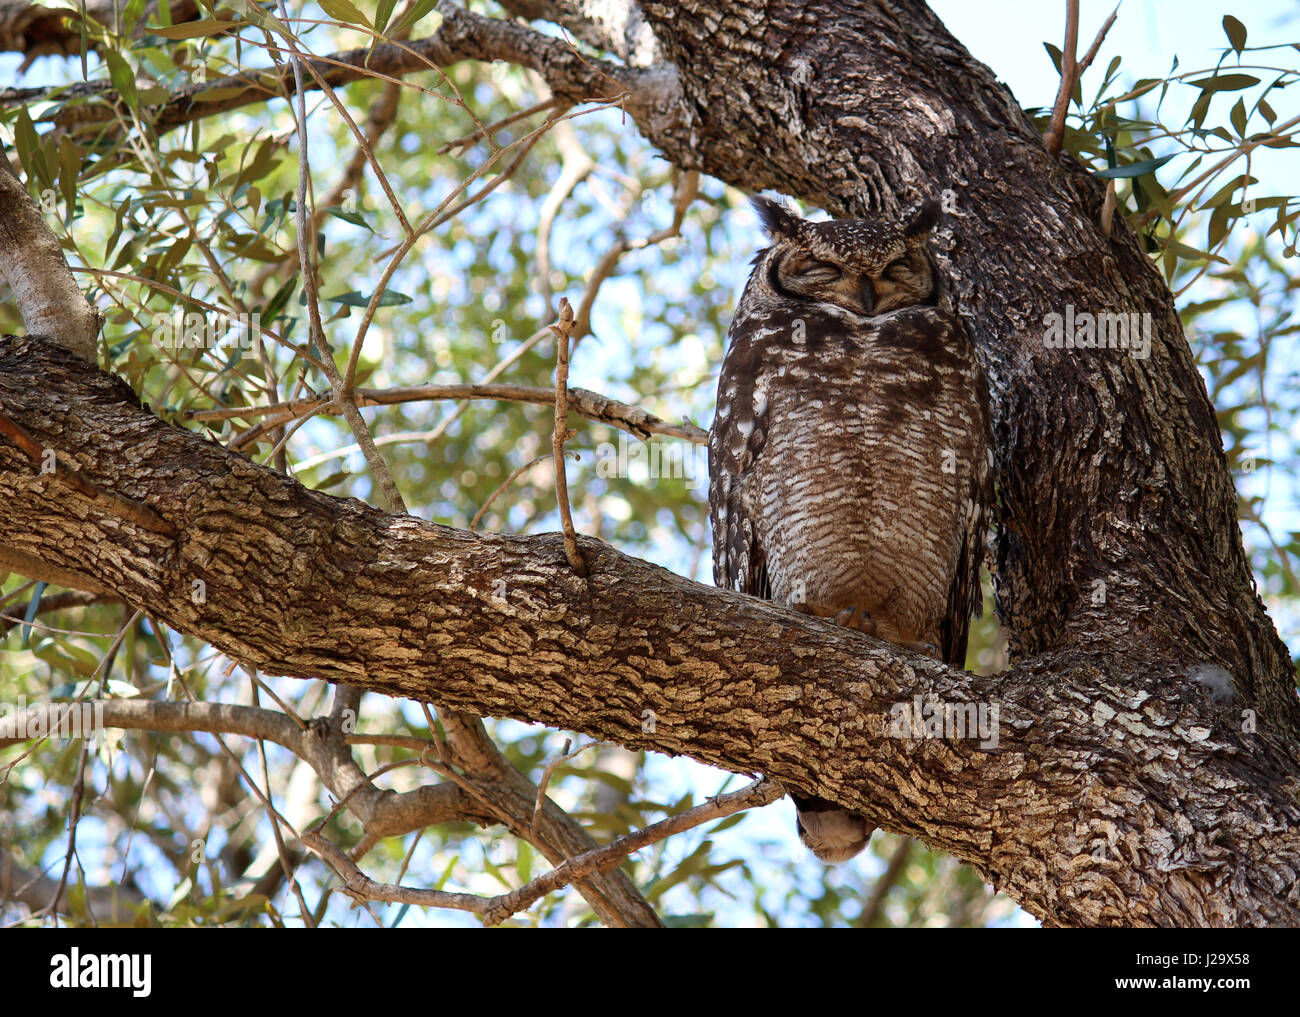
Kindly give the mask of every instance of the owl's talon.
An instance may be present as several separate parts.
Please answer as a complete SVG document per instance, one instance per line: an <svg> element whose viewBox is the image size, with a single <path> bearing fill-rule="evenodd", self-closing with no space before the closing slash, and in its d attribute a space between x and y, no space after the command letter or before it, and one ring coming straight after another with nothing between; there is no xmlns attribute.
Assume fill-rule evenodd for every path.
<svg viewBox="0 0 1300 1017"><path fill-rule="evenodd" d="M934 643L921 641L903 644L903 647L932 658L936 660L943 660L939 649Z"/></svg>

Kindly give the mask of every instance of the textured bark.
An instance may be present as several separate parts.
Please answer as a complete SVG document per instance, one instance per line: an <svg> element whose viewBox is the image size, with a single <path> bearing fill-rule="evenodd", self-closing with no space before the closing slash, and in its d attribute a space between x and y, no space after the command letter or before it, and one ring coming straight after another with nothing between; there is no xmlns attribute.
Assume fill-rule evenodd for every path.
<svg viewBox="0 0 1300 1017"><path fill-rule="evenodd" d="M0 271L12 292L25 324L30 330L58 335L65 344L88 362L95 363L96 342L101 324L99 313L90 306L78 288L58 243L11 166L6 155L0 150Z"/></svg>
<svg viewBox="0 0 1300 1017"><path fill-rule="evenodd" d="M112 589L158 618L266 671L338 681L389 695L436 700L450 708L534 721L778 779L791 789L832 799L884 826L954 853L1049 924L1300 924L1300 767L1292 746L1268 731L1243 733L1240 705L1217 683L1175 666L1134 667L1132 657L1058 653L1031 659L995 678L973 676L776 605L701 586L588 539L581 543L592 574L584 582L569 570L559 536L480 535L380 512L354 500L327 497L148 414L126 387L41 337L0 341L0 413L79 470L83 487L115 496L97 499L38 469L15 444L0 442L0 529L8 543ZM918 695L943 702L996 704L1000 711L1000 743L983 752L975 740L885 737L891 708ZM174 528L146 528L110 512L129 498ZM203 603L191 599L195 579L205 583Z"/></svg>
<svg viewBox="0 0 1300 1017"><path fill-rule="evenodd" d="M681 127L652 137L676 164L712 173L746 189L774 187L842 215L894 209L917 197L947 195L948 216L934 242L949 301L973 335L990 379L998 440L1001 513L996 568L1000 608L1015 654L1064 650L1123 651L1145 659L1211 662L1231 674L1239 694L1289 734L1299 736L1291 660L1262 607L1242 545L1233 488L1212 406L1188 348L1169 291L1131 233L1121 223L1108 238L1098 226L1105 188L1077 164L1048 156L1033 126L989 69L971 57L922 3L781 2L759 9L712 0L642 4L677 72L684 107ZM1070 305L1077 311L1152 313L1151 357L1140 361L1120 350L1048 349L1043 318Z"/></svg>
<svg viewBox="0 0 1300 1017"><path fill-rule="evenodd" d="M76 55L80 52L83 43L79 11L47 7L22 0L0 0L0 51L14 51L26 53L28 64L36 56L48 54ZM121 0L88 0L80 5L89 19L105 26L117 26L122 13ZM176 0L168 5L173 24L194 18L199 12L199 5L191 0ZM153 2L147 5L137 21L133 35L139 37L147 25L157 24L159 3ZM87 35L86 42L92 50L99 48L93 35Z"/></svg>

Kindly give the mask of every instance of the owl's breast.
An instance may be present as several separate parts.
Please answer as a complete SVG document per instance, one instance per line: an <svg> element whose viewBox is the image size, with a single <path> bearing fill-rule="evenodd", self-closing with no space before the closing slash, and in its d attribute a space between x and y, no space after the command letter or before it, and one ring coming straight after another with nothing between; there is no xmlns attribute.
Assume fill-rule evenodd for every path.
<svg viewBox="0 0 1300 1017"><path fill-rule="evenodd" d="M771 351L753 383L754 405L765 434L764 445L744 479L743 500L765 554L773 598L789 603L802 601L824 608L868 610L881 626L880 634L897 642L932 641L944 615L959 556L972 477L984 464L983 417L973 351L925 350L925 329L916 329L918 311L941 312L910 308L912 320L861 328L837 341L828 335L812 349L793 346ZM910 332L904 341L897 333L900 326Z"/></svg>

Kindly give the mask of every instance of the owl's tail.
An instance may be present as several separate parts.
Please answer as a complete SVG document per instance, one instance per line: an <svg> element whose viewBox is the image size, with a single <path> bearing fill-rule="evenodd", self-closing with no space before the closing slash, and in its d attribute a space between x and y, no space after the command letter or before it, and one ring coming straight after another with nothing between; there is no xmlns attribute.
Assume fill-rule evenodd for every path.
<svg viewBox="0 0 1300 1017"><path fill-rule="evenodd" d="M864 819L843 810L840 806L820 797L803 797L791 794L796 807L797 830L801 840L819 860L832 864L848 861L866 847L874 830Z"/></svg>

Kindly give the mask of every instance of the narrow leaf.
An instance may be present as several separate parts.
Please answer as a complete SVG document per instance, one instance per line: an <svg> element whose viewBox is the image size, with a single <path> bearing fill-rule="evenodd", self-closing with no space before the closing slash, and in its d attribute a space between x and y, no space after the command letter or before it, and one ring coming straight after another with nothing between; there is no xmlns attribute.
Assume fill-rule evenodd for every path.
<svg viewBox="0 0 1300 1017"><path fill-rule="evenodd" d="M1222 20L1222 25L1232 47L1239 55L1244 49L1247 37L1247 30L1243 23L1231 15L1225 15Z"/></svg>
<svg viewBox="0 0 1300 1017"><path fill-rule="evenodd" d="M1103 170L1097 172L1096 176L1102 178L1129 178L1138 177L1151 172L1174 158L1175 153L1161 157Z"/></svg>

